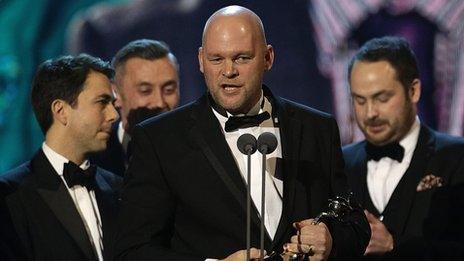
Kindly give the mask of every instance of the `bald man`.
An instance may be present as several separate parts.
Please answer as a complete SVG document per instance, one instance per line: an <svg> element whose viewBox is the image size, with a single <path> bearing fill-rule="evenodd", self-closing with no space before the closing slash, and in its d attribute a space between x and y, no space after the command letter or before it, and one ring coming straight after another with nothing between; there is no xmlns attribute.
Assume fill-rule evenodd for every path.
<svg viewBox="0 0 464 261"><path fill-rule="evenodd" d="M237 139L246 132L258 137L262 132L271 132L278 138L278 145L275 151L268 155L265 189L261 187L261 153L253 154L251 187L253 204L251 234L251 258L259 258L259 215L265 216L265 249L267 253L284 251L311 255L312 260L347 257L362 254L369 240L370 233L368 224L361 209L355 206L342 222L329 220L314 225L312 218L325 209L328 199L340 195L345 196L347 192L337 126L335 120L328 115L273 95L263 83L264 73L272 68L274 57L273 47L267 44L262 23L259 17L250 10L237 6L230 6L219 10L210 17L204 28L202 45L199 49L198 59L208 90L202 97L192 103L137 126L133 136L133 153L122 198L121 223L116 256L120 260L246 260L246 159L237 148ZM266 190L264 214L260 211L262 189Z"/></svg>

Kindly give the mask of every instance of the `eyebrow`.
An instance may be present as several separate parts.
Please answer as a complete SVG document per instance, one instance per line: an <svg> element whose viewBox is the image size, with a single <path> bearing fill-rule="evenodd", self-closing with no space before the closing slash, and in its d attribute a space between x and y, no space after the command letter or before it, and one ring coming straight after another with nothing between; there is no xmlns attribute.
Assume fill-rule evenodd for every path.
<svg viewBox="0 0 464 261"><path fill-rule="evenodd" d="M151 83L146 81L143 81L139 82L135 85L139 87L142 86L148 86L152 87L154 85Z"/></svg>
<svg viewBox="0 0 464 261"><path fill-rule="evenodd" d="M110 101L115 100L115 98L111 95L104 93L106 94L101 94L96 97L95 99L97 100L102 99Z"/></svg>
<svg viewBox="0 0 464 261"><path fill-rule="evenodd" d="M163 87L170 85L175 85L177 88L177 82L174 80L169 80L165 82L162 84L162 88Z"/></svg>

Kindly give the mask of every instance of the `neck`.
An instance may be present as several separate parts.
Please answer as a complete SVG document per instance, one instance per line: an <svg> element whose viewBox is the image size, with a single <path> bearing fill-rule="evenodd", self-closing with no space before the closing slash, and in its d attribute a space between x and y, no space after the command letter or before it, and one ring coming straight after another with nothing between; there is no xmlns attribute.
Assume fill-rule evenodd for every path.
<svg viewBox="0 0 464 261"><path fill-rule="evenodd" d="M50 129L47 133L45 137L45 143L52 149L59 154L80 166L86 159L85 153L81 153L79 149L76 148L75 143L69 140L69 136L62 134L60 134L56 131Z"/></svg>

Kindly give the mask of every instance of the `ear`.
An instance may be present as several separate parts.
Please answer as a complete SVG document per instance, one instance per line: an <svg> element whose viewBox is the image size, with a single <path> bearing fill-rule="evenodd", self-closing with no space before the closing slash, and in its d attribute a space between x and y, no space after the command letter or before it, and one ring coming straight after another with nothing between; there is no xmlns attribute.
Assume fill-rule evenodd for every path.
<svg viewBox="0 0 464 261"><path fill-rule="evenodd" d="M55 122L64 125L64 126L67 125L67 116L66 107L70 107L69 106L65 101L58 99L56 100L54 100L51 105L51 110L54 121Z"/></svg>
<svg viewBox="0 0 464 261"><path fill-rule="evenodd" d="M202 73L204 73L203 60L204 53L203 52L203 48L201 47L199 47L198 52L198 58L199 64L199 68Z"/></svg>
<svg viewBox="0 0 464 261"><path fill-rule="evenodd" d="M418 103L419 99L420 99L421 91L421 83L419 79L414 79L411 85L411 87L408 94L410 99L413 103Z"/></svg>
<svg viewBox="0 0 464 261"><path fill-rule="evenodd" d="M265 70L268 71L272 68L274 60L274 51L272 46L271 45L267 45L266 49L265 58Z"/></svg>

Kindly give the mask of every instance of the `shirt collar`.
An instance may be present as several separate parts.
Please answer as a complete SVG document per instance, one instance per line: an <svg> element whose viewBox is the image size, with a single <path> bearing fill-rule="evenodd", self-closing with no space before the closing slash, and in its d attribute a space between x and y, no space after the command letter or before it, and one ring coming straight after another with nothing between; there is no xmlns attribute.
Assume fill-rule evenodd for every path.
<svg viewBox="0 0 464 261"><path fill-rule="evenodd" d="M413 152L417 144L420 130L420 121L417 115L411 128L404 138L399 141L399 143L405 150L405 154L403 155L407 155Z"/></svg>
<svg viewBox="0 0 464 261"><path fill-rule="evenodd" d="M124 136L125 132L125 129L124 131L122 120L121 120L118 125L117 134L118 140L122 145Z"/></svg>
<svg viewBox="0 0 464 261"><path fill-rule="evenodd" d="M262 106L263 102L266 102L262 90L261 92L261 96L259 100L250 110L250 111L245 114L243 114L233 115L226 111L227 115L227 117L226 117L220 113L212 106L211 107L214 114L219 121L223 129L224 129L225 123L228 119L229 117L234 116L247 116L256 115L262 112L263 112L263 110Z"/></svg>
<svg viewBox="0 0 464 261"><path fill-rule="evenodd" d="M51 148L44 142L43 141L42 148L42 149L46 157L51 164L54 169L60 176L64 174L63 173L64 164L69 162L69 160L65 157L55 151ZM79 167L85 170L90 166L90 162L86 159Z"/></svg>

